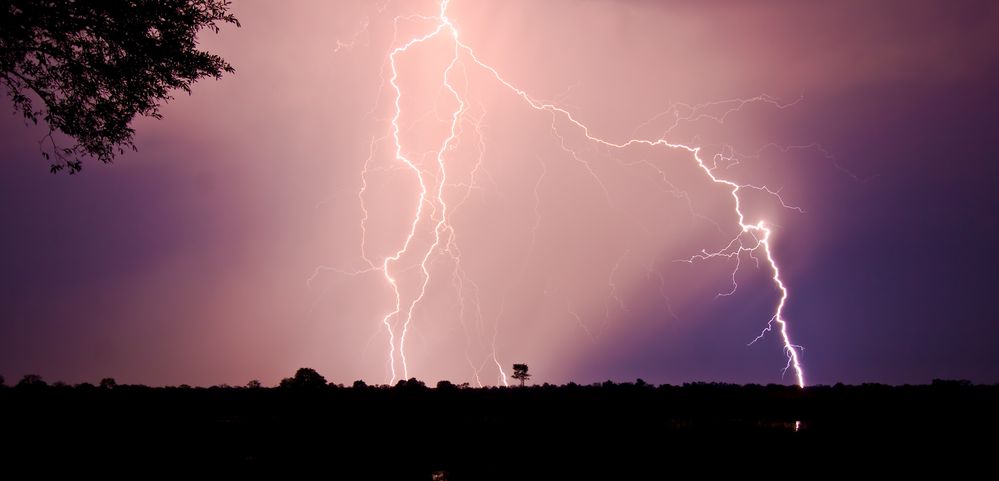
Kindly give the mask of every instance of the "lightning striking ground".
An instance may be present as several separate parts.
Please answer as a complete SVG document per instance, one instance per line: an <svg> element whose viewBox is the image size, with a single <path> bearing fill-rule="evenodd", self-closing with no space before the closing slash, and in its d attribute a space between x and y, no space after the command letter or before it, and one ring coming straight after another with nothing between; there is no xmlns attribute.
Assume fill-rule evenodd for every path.
<svg viewBox="0 0 999 481"><path fill-rule="evenodd" d="M457 185L447 183L450 154L455 148L471 115L472 106L464 94L469 88L456 83L458 75L468 83L467 68L479 68L530 109L550 114L552 133L562 150L585 169L610 202L611 196L591 164L566 145L562 132L567 128L574 129L595 146L605 149L621 150L641 146L685 152L711 182L723 186L729 191L740 231L727 245L715 251L704 250L681 261L693 263L718 258L733 259L732 290L718 295L732 295L738 288L736 277L744 254L766 263L779 297L767 326L751 345L776 328L788 361L784 369L793 371L798 386L805 386L805 373L800 359L802 348L792 341L784 311L790 295L771 247L772 227L762 219L749 221L743 210L742 191L757 191L777 199L782 207L802 212L800 208L786 203L778 191L763 185L737 183L719 172L739 161L734 155L715 154L708 163L701 155L701 147L668 141L666 137L679 123L705 119L721 123L732 113L751 103L767 103L783 109L801 100L786 105L767 95L698 105L676 104L636 128L635 133L659 118L672 118L671 124L656 137L610 140L595 134L567 108L537 99L507 80L497 69L480 59L472 48L460 40L458 29L448 14L449 0L441 0L436 16L413 15L394 18L396 27L402 21L418 21L432 24L425 33L400 42L386 55L389 74L387 81L393 105L389 134L382 139L372 139L371 153L364 165L358 195L363 213L361 224L361 256L366 265L363 270L346 272L353 275L371 272L379 272L394 296L393 307L381 317L381 324L388 333L387 373L392 381L409 377L410 369L406 354L407 339L418 326L414 315L425 298L433 275L433 263L440 258L449 262L452 269L451 283L458 296L459 317L467 336L466 305L471 305L476 321L481 324L484 318L478 299L478 287L463 270L461 254L450 218L475 187L484 149L480 118L471 121L479 146L479 158L469 182L457 186L467 190L459 202L450 205L443 189ZM445 41L448 46L448 63L439 73L442 88L452 105L447 120L450 128L435 150L425 156L433 158L433 167L427 170L405 146L401 136L402 100L407 91L400 85L399 60L417 47L432 41ZM368 212L365 206L366 181L375 143L390 139L394 160L412 173L419 186L406 236L391 255L375 260L370 257L366 248ZM492 323L491 356L479 363L467 358L477 384L482 385L480 374L485 365L491 361L497 369L497 381L505 385L507 381L495 344L503 307ZM607 279L609 292L604 308L608 317L611 300L621 311L625 308L614 279L618 266L627 254L625 250ZM685 199L692 214L696 215L688 197L669 182L661 169L648 162L643 162L658 171L670 192ZM404 292L398 276L415 266L419 279ZM416 240L418 230L425 222L430 225L433 240L421 243ZM534 195L538 200L538 187L548 170L543 170L535 186ZM725 106L722 114L710 114L708 108ZM420 259L415 265L404 265L403 257ZM583 325L580 316L568 306L567 310ZM535 235L540 217L536 204ZM338 41L338 49L347 47Z"/></svg>

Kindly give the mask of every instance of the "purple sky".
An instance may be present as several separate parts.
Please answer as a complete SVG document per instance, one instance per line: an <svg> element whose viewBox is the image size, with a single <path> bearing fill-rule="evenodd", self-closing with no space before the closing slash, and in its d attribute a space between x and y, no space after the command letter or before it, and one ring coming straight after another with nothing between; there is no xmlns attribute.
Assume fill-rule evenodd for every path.
<svg viewBox="0 0 999 481"><path fill-rule="evenodd" d="M657 138L702 147L702 157L725 154L716 175L775 189L803 215L760 193L745 193L746 215L774 226L772 249L790 293L785 315L811 384L875 382L916 383L947 377L999 383L999 311L991 295L999 269L998 119L999 5L994 2L762 2L534 1L484 2L453 0L448 16L477 57L534 98L556 103L604 139ZM37 148L41 132L14 115L0 115L0 226L0 372L10 383L29 371L52 381L93 382L110 375L125 383L166 384L273 383L302 366L314 367L334 382L389 382L388 333L381 320L394 306L393 292L380 271L348 276L330 269L362 270L362 208L368 210L363 252L378 262L399 250L413 221L420 188L414 173L394 157L388 51L432 30L434 21L391 21L398 15L437 15L434 2L245 2L233 7L243 26L201 39L237 67L237 75L198 84L163 108L164 120L137 120L137 151L106 167L90 161L80 176L51 175ZM460 134L446 154L444 201L457 248L429 256L425 296L415 304L406 352L410 376L494 385L502 379L494 364L528 363L537 382L620 380L791 383L778 336L747 346L767 324L778 298L768 270L744 253L731 297L733 259L679 263L702 250L720 250L739 231L731 196L699 170L691 154L670 148L601 149L560 116L532 109L466 55L449 77L469 109L461 114ZM458 104L441 82L455 45L441 36L398 56L402 148L435 187L442 175L435 158ZM443 205L430 199L411 247L391 269L405 305L421 291L421 261ZM723 103L692 112L684 106L763 95L778 102Z"/></svg>

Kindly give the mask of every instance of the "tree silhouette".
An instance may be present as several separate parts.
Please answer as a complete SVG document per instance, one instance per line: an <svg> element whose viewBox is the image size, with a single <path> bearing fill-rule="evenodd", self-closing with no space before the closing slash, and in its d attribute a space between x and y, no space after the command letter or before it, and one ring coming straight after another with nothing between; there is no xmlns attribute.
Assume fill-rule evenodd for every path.
<svg viewBox="0 0 999 481"><path fill-rule="evenodd" d="M324 387L327 385L326 379L316 371L310 368L301 368L296 371L295 377L290 378L286 378L281 381L280 387L285 388L312 389Z"/></svg>
<svg viewBox="0 0 999 481"><path fill-rule="evenodd" d="M104 378L99 382L99 387L103 389L112 389L117 387L116 379L108 377L109 378Z"/></svg>
<svg viewBox="0 0 999 481"><path fill-rule="evenodd" d="M520 381L520 386L523 387L525 382L532 376L528 372L528 366L525 364L514 364L513 367L514 373L511 377Z"/></svg>
<svg viewBox="0 0 999 481"><path fill-rule="evenodd" d="M229 0L165 0L95 1L0 0L0 83L6 87L15 107L26 119L36 123L40 119L48 126L48 133L40 141L43 157L52 162L50 171L56 172L68 167L71 174L82 168L81 156L90 156L108 164L127 148L134 150L132 120L137 115L160 118L159 104L171 99L171 93L175 88L190 93L192 84L203 76L218 78L235 70L222 57L197 49L196 35L202 28L217 32L223 24L240 25L234 15L229 14ZM72 145L62 146L54 135L58 131L74 140ZM36 107L33 97L42 103Z"/></svg>
<svg viewBox="0 0 999 481"><path fill-rule="evenodd" d="M401 379L396 383L395 389L403 391L413 392L426 390L426 384L422 381L415 378L411 378L407 380L405 379Z"/></svg>
<svg viewBox="0 0 999 481"><path fill-rule="evenodd" d="M17 387L26 388L37 388L49 386L48 385L41 376L36 374L25 374L21 380L17 385Z"/></svg>
<svg viewBox="0 0 999 481"><path fill-rule="evenodd" d="M254 380L250 380L247 384L246 387L252 389L258 389L262 387L261 382L256 379L252 379Z"/></svg>

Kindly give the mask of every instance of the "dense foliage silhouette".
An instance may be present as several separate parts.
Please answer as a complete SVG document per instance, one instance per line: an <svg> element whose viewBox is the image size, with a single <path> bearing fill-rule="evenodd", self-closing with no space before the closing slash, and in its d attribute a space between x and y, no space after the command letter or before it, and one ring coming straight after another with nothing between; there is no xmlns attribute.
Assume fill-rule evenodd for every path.
<svg viewBox="0 0 999 481"><path fill-rule="evenodd" d="M999 422L999 386L982 386L960 381L938 381L921 386L845 385L807 387L693 383L680 386L606 382L588 385L467 388L442 380L433 389L413 378L388 386L354 382L351 387L326 382L316 371L304 367L276 387L153 387L119 384L108 390L84 383L74 387L38 384L39 378L0 389L0 424L7 447L0 451L0 460L40 466L53 459L75 469L136 466L143 472L218 468L230 473L287 473L319 468L335 479L431 479L432 473L445 473L447 480L488 479L656 479L692 469L703 475L734 469L765 469L770 462L785 468L806 464L825 473L836 467L866 464L892 467L969 469L989 463ZM509 453L515 452L519 463L510 463Z"/></svg>
<svg viewBox="0 0 999 481"><path fill-rule="evenodd" d="M67 168L71 174L82 169L81 157L90 156L108 164L127 148L134 150L132 120L137 114L160 119L159 104L170 99L172 92L178 89L190 93L193 82L205 77L218 78L235 70L221 57L198 49L196 36L203 28L216 32L225 24L239 25L237 19L230 13L228 0L144 0L122 1L81 0L73 1L20 0L0 0L0 84L5 86L16 110L31 122L43 121L49 130L42 143L42 155L51 162L52 173ZM72 145L61 145L56 132L72 138Z"/></svg>
<svg viewBox="0 0 999 481"><path fill-rule="evenodd" d="M293 377L289 378L284 378L278 387L289 389L319 389L327 386L327 382L325 378L312 368L299 368Z"/></svg>

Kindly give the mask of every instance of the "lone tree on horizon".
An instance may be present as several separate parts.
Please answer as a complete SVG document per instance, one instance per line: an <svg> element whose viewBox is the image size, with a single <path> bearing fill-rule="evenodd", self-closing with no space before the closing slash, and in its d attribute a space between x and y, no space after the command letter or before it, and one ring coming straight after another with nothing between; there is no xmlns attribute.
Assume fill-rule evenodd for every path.
<svg viewBox="0 0 999 481"><path fill-rule="evenodd" d="M240 25L235 16L229 12L230 2L225 0L49 1L45 0L0 0L0 84L5 87L16 111L35 124L41 119L49 131L39 142L43 157L50 161L52 173L68 168L71 174L82 169L81 157L91 157L108 164L127 149L135 150L131 121L138 115L161 118L158 105L171 99L174 90L190 93L192 84L203 77L221 78L224 73L233 73L235 69L220 56L198 49L197 33L205 28L217 33L224 24ZM73 145L60 145L57 132L71 139Z"/></svg>
<svg viewBox="0 0 999 481"><path fill-rule="evenodd" d="M525 383L531 376L528 372L528 366L525 364L514 364L513 367L514 373L511 377L520 381L520 386L523 387Z"/></svg>

